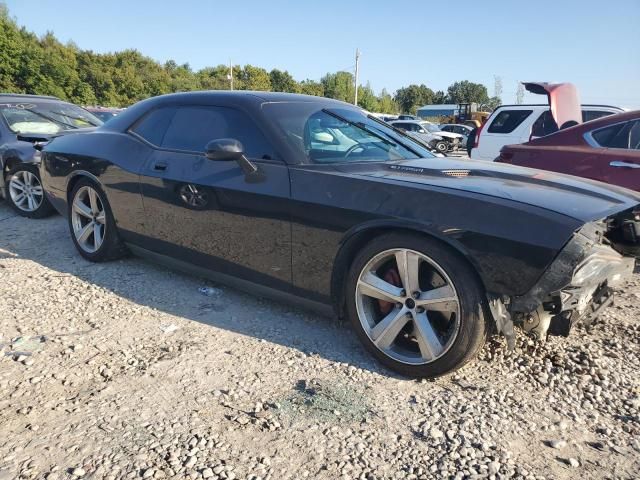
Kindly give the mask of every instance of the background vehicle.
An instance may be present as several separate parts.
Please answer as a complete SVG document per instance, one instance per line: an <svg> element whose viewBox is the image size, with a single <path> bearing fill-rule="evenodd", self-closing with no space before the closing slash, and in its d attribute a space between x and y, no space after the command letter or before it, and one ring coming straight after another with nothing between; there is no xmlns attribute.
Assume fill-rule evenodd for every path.
<svg viewBox="0 0 640 480"><path fill-rule="evenodd" d="M430 142L438 153L443 153L456 151L461 144L463 136L459 134L442 131L438 125L425 121L417 121L406 120L402 121L393 121L388 123L394 127L422 136ZM441 137L437 140L431 136Z"/></svg>
<svg viewBox="0 0 640 480"><path fill-rule="evenodd" d="M122 109L103 107L85 107L85 109L101 120L103 122L107 121L121 113Z"/></svg>
<svg viewBox="0 0 640 480"><path fill-rule="evenodd" d="M471 152L471 158L475 159L492 161L497 158L503 146L527 142L533 138L544 136L557 130L557 126L551 114L548 104L523 104L519 105L503 105L497 108L477 133L474 147ZM618 107L603 105L587 105L582 105L582 116L584 122L624 111Z"/></svg>
<svg viewBox="0 0 640 480"><path fill-rule="evenodd" d="M412 120L417 121L421 120L420 118L414 115L405 114L401 114L396 118L399 120Z"/></svg>
<svg viewBox="0 0 640 480"><path fill-rule="evenodd" d="M468 139L470 134L474 128L467 125L461 124L442 124L438 126L441 130L441 131L459 134L463 137L461 140L461 146L466 147Z"/></svg>
<svg viewBox="0 0 640 480"><path fill-rule="evenodd" d="M0 93L0 196L5 198L20 215L33 218L39 218L54 212L43 191L38 168L41 154L37 148L39 142L45 142L53 136L87 127L101 125L101 121L81 108L54 97Z"/></svg>
<svg viewBox="0 0 640 480"><path fill-rule="evenodd" d="M255 292L287 298L298 297L308 304L346 316L366 348L385 365L408 376L438 376L460 367L475 355L484 342L494 317L500 330L513 342L513 324L520 324L537 335L546 335L550 325L567 334L572 323L593 311L591 307L612 294L610 288L632 272L634 260L615 251L605 239L617 231L614 222L626 220L639 205L640 195L582 180L495 163L459 161L434 157L411 139L353 105L317 97L288 94L228 91L181 93L141 101L90 134L57 137L44 148L42 176L46 191L56 209L68 216L71 238L82 257L95 262L120 257L128 248L135 253ZM541 322L524 324L533 315Z"/></svg>
<svg viewBox="0 0 640 480"><path fill-rule="evenodd" d="M511 145L503 147L496 161L564 173L589 178L640 191L640 111L633 111L609 116L576 126L530 142L518 145Z"/></svg>

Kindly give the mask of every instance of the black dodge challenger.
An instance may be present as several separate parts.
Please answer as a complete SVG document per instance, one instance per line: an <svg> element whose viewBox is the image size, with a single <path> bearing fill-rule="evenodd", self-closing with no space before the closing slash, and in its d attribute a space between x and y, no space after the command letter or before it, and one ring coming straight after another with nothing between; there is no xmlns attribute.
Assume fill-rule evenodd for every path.
<svg viewBox="0 0 640 480"><path fill-rule="evenodd" d="M574 322L592 320L612 299L611 288L633 272L640 228L640 196L633 192L582 179L506 165L435 157L408 136L349 104L317 97L263 92L194 92L162 96L142 101L93 132L57 137L43 149L41 175L49 200L68 220L72 239L81 255L94 262L113 259L129 251L264 295L294 298L348 318L365 347L385 365L408 376L438 376L461 366L476 354L493 328L503 333L513 346L514 325L542 338L551 333L567 334Z"/></svg>

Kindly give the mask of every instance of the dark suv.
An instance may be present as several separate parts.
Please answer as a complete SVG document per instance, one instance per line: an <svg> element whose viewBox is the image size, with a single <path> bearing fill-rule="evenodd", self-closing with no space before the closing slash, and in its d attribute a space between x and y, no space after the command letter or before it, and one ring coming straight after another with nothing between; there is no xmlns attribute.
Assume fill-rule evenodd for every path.
<svg viewBox="0 0 640 480"><path fill-rule="evenodd" d="M0 173L0 197L4 197L13 208L22 216L34 218L41 218L54 211L45 196L41 183L38 167L40 160L39 144L45 143L55 136L83 130L101 125L102 121L82 108L63 101L55 97L20 94L0 94Z"/></svg>

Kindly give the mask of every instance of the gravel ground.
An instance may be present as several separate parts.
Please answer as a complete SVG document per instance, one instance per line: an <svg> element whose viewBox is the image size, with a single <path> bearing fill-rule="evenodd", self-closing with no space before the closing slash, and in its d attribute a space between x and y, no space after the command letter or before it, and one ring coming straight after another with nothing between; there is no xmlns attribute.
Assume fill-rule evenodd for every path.
<svg viewBox="0 0 640 480"><path fill-rule="evenodd" d="M569 339L553 339L538 345L520 337L516 354L507 353L503 338L492 338L477 361L455 374L435 381L415 381L399 377L374 362L345 326L326 318L161 268L134 257L100 266L85 262L74 250L64 219L57 217L36 221L16 217L5 203L0 206L0 478L96 478L314 479L399 478L636 478L640 467L640 307L640 277L638 273L619 293L617 302L589 332L578 327ZM198 289L208 285L207 296Z"/></svg>

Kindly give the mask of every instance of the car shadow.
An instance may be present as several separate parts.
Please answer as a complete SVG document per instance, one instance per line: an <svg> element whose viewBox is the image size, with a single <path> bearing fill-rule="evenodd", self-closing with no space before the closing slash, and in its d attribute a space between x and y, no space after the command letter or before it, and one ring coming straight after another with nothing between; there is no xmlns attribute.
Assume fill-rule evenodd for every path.
<svg viewBox="0 0 640 480"><path fill-rule="evenodd" d="M12 217L13 213L5 202L0 201L0 219L6 218L0 224L0 260L20 258L35 262L53 271L49 276L70 275L105 289L129 301L192 321L279 344L309 354L316 354L333 362L344 363L394 378L404 378L385 368L369 355L349 327L336 319L323 316L299 307L260 297L163 267L133 256L112 262L96 264L84 260L77 252L70 238L66 221L60 215L38 220ZM202 286L210 286L209 296L199 291ZM163 335L159 323L158 334ZM0 276L4 267L0 263Z"/></svg>

